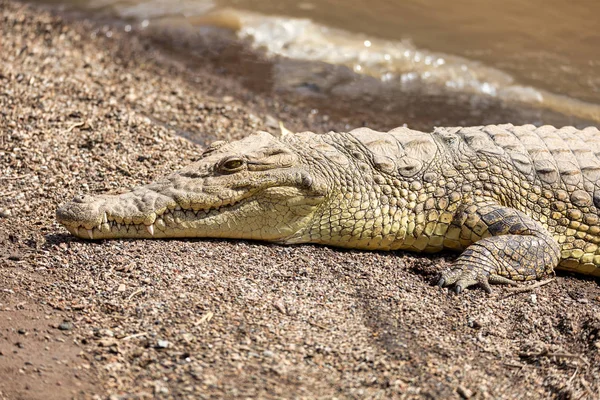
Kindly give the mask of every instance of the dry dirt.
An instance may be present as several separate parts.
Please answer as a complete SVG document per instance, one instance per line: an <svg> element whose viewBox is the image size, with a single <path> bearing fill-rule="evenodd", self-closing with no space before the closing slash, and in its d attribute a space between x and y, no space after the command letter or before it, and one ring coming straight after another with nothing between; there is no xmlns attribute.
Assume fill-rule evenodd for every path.
<svg viewBox="0 0 600 400"><path fill-rule="evenodd" d="M339 250L315 246L285 247L254 242L213 240L117 241L87 242L73 238L54 221L55 207L78 193L101 193L146 182L193 161L202 148L179 135L191 135L198 141L239 138L256 129L272 129L276 120L285 120L290 128L323 131L362 123L353 115L332 118L302 105L286 105L284 98L252 92L230 77L202 68L190 69L170 60L145 40L116 33L109 38L92 22L65 20L33 6L0 0L0 377L0 399L108 398L113 399L169 398L362 398L600 399L600 282L583 276L559 275L554 282L529 292L512 295L499 286L490 297L480 290L468 290L459 296L431 285L437 274L454 255L439 257ZM390 121L379 121L374 127L384 127Z"/></svg>

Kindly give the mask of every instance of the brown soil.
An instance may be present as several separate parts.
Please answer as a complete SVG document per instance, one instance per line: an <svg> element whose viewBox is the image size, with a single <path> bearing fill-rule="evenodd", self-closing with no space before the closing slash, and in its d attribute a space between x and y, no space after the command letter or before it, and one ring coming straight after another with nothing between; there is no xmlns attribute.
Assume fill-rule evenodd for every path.
<svg viewBox="0 0 600 400"><path fill-rule="evenodd" d="M436 275L453 256L438 257L340 250L314 246L285 247L245 241L197 240L85 242L74 238L54 221L55 207L79 192L99 193L146 182L192 161L202 149L178 134L187 134L200 143L217 138L239 138L256 129L271 129L281 119L292 129L328 130L360 125L362 116L333 117L311 111L311 104L287 106L283 97L249 91L233 78L170 60L145 40L114 33L109 39L91 22L69 22L32 6L0 0L0 377L0 399L109 398L442 398L600 398L600 288L596 279L561 274L551 284L514 296L500 286L490 297L480 290L469 290L459 296L431 285ZM372 125L383 129L390 120L383 119Z"/></svg>

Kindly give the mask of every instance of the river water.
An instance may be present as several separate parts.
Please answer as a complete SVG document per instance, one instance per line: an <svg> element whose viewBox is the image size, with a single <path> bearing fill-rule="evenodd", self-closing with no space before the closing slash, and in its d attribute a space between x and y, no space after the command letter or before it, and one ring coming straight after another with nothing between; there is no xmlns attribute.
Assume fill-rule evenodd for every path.
<svg viewBox="0 0 600 400"><path fill-rule="evenodd" d="M600 123L600 31L597 21L600 14L600 0L503 0L402 0L321 0L317 1L267 0L67 0L59 3L81 8L123 21L125 29L149 29L171 31L184 27L187 35L192 32L202 36L212 27L229 34L268 56L301 63L284 63L272 73L276 87L301 86L303 90L324 93L345 91L348 96L364 96L371 86L369 97L391 88L400 93L488 97L505 104L520 104ZM350 90L339 75L323 80L323 63L343 67L359 76L375 78L377 85L354 85Z"/></svg>

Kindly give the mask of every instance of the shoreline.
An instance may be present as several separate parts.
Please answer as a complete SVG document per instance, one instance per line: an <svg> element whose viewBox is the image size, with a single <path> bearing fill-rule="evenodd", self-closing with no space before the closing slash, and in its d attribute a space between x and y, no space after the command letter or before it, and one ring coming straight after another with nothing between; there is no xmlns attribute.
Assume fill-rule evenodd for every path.
<svg viewBox="0 0 600 400"><path fill-rule="evenodd" d="M91 39L101 38L127 45L132 40L152 52L151 56L140 54L165 68L174 68L204 91L217 97L233 97L222 93L231 89L239 100L251 103L258 113L269 113L286 122L298 119L298 129L325 132L331 130L346 130L361 126L385 131L404 124L413 129L429 131L438 126L468 126L507 123L563 126L570 125L580 128L597 124L598 113L595 105L572 99L566 101L563 108L572 113L566 114L558 111L561 95L549 93L542 105L531 101L520 102L516 93L512 102L508 94L498 97L478 93L445 91L439 88L424 86L417 90L388 84L372 76L356 73L346 66L314 61L287 58L280 55L270 55L222 29L197 32L198 27L182 20L180 25L160 21L145 28L103 15L81 10L66 10L59 13L68 22L78 24L82 20L87 21ZM220 79L224 88L200 83L195 75L198 70ZM259 97L259 105L252 101Z"/></svg>
<svg viewBox="0 0 600 400"><path fill-rule="evenodd" d="M56 207L77 194L109 192L153 180L196 159L203 146L213 140L238 139L259 128L277 132L280 119L291 130L342 130L367 124L373 129L389 129L403 120L416 128L450 120L461 121L461 104L429 103L429 99L406 99L409 109L398 114L361 109L349 114L347 104L326 112L315 106L344 98L294 98L285 93L247 89L253 84L235 77L238 70L223 71L197 57L190 64L171 56L147 38L115 32L111 37L90 34L101 27L90 21L62 18L37 6L0 0L0 85L0 376L0 399L125 398L235 398L239 397L294 398L450 398L470 393L476 398L532 398L593 396L600 391L596 376L600 376L600 292L596 279L559 273L556 283L537 289L535 293L502 298L503 287L494 287L500 298L473 289L458 297L430 285L439 271L456 256L351 251L307 245L286 247L255 242L218 240L118 241L84 242L69 235L54 219ZM530 114L481 106L481 121L492 111L502 111L516 123ZM265 65L257 61L251 68L257 75ZM546 357L544 351L573 357Z"/></svg>
<svg viewBox="0 0 600 400"><path fill-rule="evenodd" d="M600 122L600 105L593 102L593 87L582 97L571 97L562 91L553 90L553 83L568 81L568 70L559 75L553 62L544 68L554 79L544 79L544 73L536 77L541 86L525 84L533 78L520 67L515 71L524 81L505 71L494 68L494 61L430 51L402 41L387 41L322 25L291 17L270 16L236 9L222 9L191 17L179 16L175 10L172 15L146 19L142 9L121 14L110 6L99 10L74 5L67 1L59 3L64 15L71 15L75 21L86 18L94 19L102 27L93 34L110 36L119 32L163 43L163 50L179 52L174 58L196 59L204 70L208 58L214 71L249 85L257 92L272 91L285 96L322 98L320 104L312 108L333 108L331 99L338 99L344 105L338 108L338 114L344 116L355 110L370 112L366 122L390 119L391 125L410 123L415 128L429 130L433 126L469 126L480 122L484 124L501 123L510 119L518 124L533 123L549 123L555 125L573 125L580 128ZM429 115L420 117L416 111L429 104ZM477 111L485 107L490 115L485 121ZM369 54L363 54L363 38L369 43ZM437 59L439 63L434 69L424 60ZM386 64L378 62L385 55L390 58ZM321 47L331 50L318 56ZM281 37L271 32L286 31ZM507 67L503 58L495 61ZM528 63L532 68L542 60ZM523 57L536 57L524 51ZM189 69L199 69L191 63ZM515 120L522 113L523 119ZM363 72L354 72L355 67Z"/></svg>

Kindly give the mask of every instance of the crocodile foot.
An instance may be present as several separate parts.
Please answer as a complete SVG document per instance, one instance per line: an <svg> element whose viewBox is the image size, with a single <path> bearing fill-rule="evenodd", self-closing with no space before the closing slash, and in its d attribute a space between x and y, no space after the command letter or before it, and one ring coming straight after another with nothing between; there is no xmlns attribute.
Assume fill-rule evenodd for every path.
<svg viewBox="0 0 600 400"><path fill-rule="evenodd" d="M520 211L496 204L481 202L480 204L467 207L458 215L458 221L467 232L463 235L466 239L470 229L471 235L489 235L470 244L456 260L451 268L442 273L438 285L442 287L453 285L456 292L460 293L467 287L478 285L487 292L491 292L491 284L502 284L517 285L517 281L526 281L538 279L552 272L560 259L560 248L551 235L539 223ZM471 221L477 221L483 225L484 229L479 228Z"/></svg>

